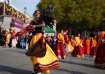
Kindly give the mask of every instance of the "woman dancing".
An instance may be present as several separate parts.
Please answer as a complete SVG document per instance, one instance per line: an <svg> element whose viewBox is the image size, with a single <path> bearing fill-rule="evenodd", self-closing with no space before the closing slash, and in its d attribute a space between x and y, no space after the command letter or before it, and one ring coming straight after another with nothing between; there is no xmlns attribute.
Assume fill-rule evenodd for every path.
<svg viewBox="0 0 105 74"><path fill-rule="evenodd" d="M58 59L51 48L47 43L46 41L45 43L44 34L43 36L44 24L43 26L44 23L40 16L41 16L40 12L38 9L36 12L35 10L34 16L34 20L30 22L32 23L29 23L35 27L35 28L33 32L32 33L32 38L29 44L29 49L26 54L31 57L31 62L32 60L33 67L35 74L41 73L44 74L49 74L51 69L55 69L60 66L59 65Z"/></svg>

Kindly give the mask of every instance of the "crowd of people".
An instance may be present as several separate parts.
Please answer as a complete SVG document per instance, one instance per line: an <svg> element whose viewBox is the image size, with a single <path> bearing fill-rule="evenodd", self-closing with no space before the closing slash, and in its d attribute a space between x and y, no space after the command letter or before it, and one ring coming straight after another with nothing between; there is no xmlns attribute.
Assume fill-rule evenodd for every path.
<svg viewBox="0 0 105 74"><path fill-rule="evenodd" d="M92 56L95 61L94 60L95 64L96 67L105 68L105 31L102 31L97 34L94 34L91 38L88 34L85 39L85 37L82 34L78 33L75 35L69 35L69 33L66 29L66 31L62 31L55 33L55 35L54 36L46 35L46 37L44 37L43 28L44 25L41 24L43 24L43 20L38 17L40 17L40 13L39 11L35 11L34 16L37 18L36 21L31 21L30 25L36 25L40 24L42 26L40 27L34 27L34 29L36 30L32 31L32 35L30 35L29 30L25 29L27 30L25 34L24 33L19 35L19 33L16 33L15 29L11 29L3 31L1 31L0 36L0 45L4 47L10 47L14 48L18 47L19 48L28 49L26 53L27 56L30 56L33 66L34 71L35 73L39 73L40 72L45 74L49 74L51 69L55 69L59 67L60 66L59 61L59 59L65 59L70 53L73 56L77 57L81 59L85 57L86 56Z"/></svg>
<svg viewBox="0 0 105 74"><path fill-rule="evenodd" d="M0 32L0 46L5 47L18 48L24 48L25 50L27 42L28 38L27 40L26 35L21 36L17 36L17 34L18 34L14 28L9 28L11 29L3 30Z"/></svg>

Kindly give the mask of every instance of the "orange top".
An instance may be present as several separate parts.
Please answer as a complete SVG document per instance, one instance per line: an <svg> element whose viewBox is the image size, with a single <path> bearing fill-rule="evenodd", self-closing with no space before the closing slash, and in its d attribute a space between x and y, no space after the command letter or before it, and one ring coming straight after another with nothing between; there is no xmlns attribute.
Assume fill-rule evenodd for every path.
<svg viewBox="0 0 105 74"><path fill-rule="evenodd" d="M97 41L94 39L92 39L92 47L96 47L97 45Z"/></svg>
<svg viewBox="0 0 105 74"><path fill-rule="evenodd" d="M58 33L57 37L58 41L59 42L63 42L63 45L65 41L64 40L64 35L62 33Z"/></svg>
<svg viewBox="0 0 105 74"><path fill-rule="evenodd" d="M10 43L11 35L11 33L7 33L6 36L6 43Z"/></svg>
<svg viewBox="0 0 105 74"><path fill-rule="evenodd" d="M90 39L86 39L86 47L90 47Z"/></svg>

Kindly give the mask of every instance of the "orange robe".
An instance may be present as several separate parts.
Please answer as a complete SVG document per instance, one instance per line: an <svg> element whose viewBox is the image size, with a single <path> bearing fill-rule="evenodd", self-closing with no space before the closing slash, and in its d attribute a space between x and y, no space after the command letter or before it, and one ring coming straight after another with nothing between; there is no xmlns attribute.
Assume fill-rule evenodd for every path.
<svg viewBox="0 0 105 74"><path fill-rule="evenodd" d="M11 35L10 33L7 33L6 38L6 44L9 44L10 43Z"/></svg>
<svg viewBox="0 0 105 74"><path fill-rule="evenodd" d="M85 46L85 53L86 55L90 55L90 39L86 39Z"/></svg>
<svg viewBox="0 0 105 74"><path fill-rule="evenodd" d="M91 48L90 55L95 56L96 56L97 43L98 42L94 39L92 39Z"/></svg>

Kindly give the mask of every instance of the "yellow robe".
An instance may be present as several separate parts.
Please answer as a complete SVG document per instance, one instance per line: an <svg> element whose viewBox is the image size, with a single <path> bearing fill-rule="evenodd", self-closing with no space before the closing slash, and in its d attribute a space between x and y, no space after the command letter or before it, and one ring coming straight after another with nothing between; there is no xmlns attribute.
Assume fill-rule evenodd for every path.
<svg viewBox="0 0 105 74"><path fill-rule="evenodd" d="M64 44L65 43L64 39L64 35L62 33L58 33L57 37L58 39L58 41L62 42Z"/></svg>
<svg viewBox="0 0 105 74"><path fill-rule="evenodd" d="M6 44L9 44L10 43L11 35L10 33L7 33L6 38Z"/></svg>
<svg viewBox="0 0 105 74"><path fill-rule="evenodd" d="M46 44L46 53L44 57L39 57L31 56L31 60L33 65L38 64L39 64L39 68L43 70L44 69L53 69L59 66L58 59L53 51L47 43ZM34 44L43 36L41 35L43 34L39 33L35 35L34 35L30 43L30 47L29 45L30 49L33 45Z"/></svg>

